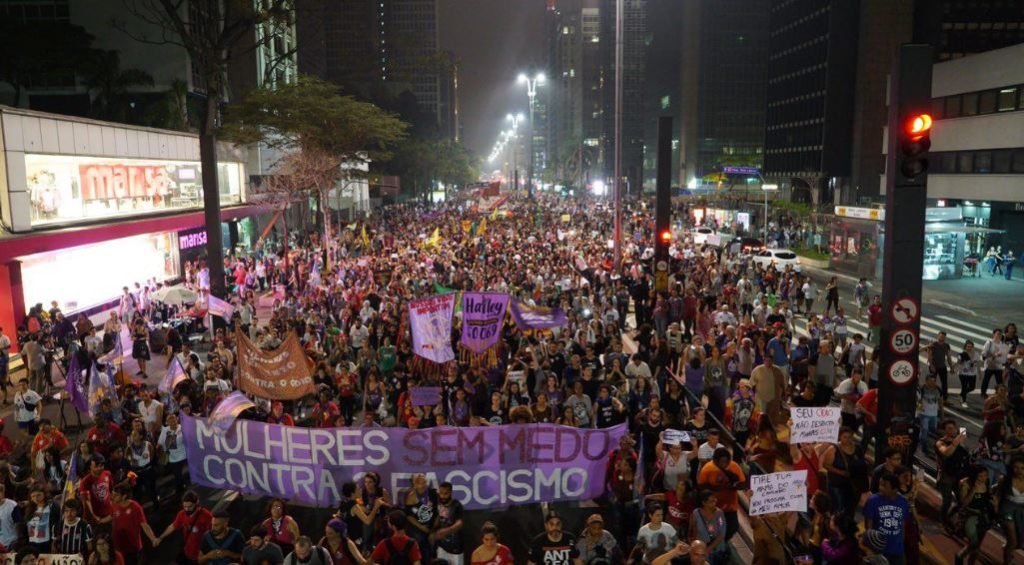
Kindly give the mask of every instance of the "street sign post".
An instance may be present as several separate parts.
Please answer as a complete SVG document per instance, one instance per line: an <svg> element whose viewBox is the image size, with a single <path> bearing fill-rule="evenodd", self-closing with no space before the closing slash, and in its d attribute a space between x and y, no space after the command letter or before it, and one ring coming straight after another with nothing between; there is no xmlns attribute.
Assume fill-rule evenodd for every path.
<svg viewBox="0 0 1024 565"><path fill-rule="evenodd" d="M658 123L657 169L656 186L654 247L655 251L653 261L655 276L655 292L668 293L669 249L672 243L671 218L671 209L672 139L672 124L673 120L671 116L661 116Z"/></svg>
<svg viewBox="0 0 1024 565"><path fill-rule="evenodd" d="M884 255L882 285L883 318L880 330L881 360L884 376L879 379L878 415L875 433L877 454L889 446L905 449L905 440L890 441L890 425L896 405L902 416L914 417L918 379L923 258L929 138L931 125L932 48L927 45L901 45L890 77L887 157Z"/></svg>

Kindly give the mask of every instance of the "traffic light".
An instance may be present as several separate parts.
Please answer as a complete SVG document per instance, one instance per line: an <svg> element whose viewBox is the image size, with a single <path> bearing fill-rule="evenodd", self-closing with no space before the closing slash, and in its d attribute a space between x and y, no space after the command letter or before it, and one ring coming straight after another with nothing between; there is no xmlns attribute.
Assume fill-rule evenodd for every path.
<svg viewBox="0 0 1024 565"><path fill-rule="evenodd" d="M906 118L903 125L901 148L900 172L906 181L914 182L921 175L927 172L929 164L927 154L930 147L930 134L933 123L932 117L926 113L913 113Z"/></svg>
<svg viewBox="0 0 1024 565"><path fill-rule="evenodd" d="M659 238L662 244L669 245L671 244L673 237L671 230L667 229L662 229L659 234Z"/></svg>

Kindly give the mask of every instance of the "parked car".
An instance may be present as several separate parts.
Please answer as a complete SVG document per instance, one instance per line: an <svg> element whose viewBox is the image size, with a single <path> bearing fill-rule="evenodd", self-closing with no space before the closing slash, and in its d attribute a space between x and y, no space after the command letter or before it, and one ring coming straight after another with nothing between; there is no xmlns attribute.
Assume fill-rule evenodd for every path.
<svg viewBox="0 0 1024 565"><path fill-rule="evenodd" d="M795 271L799 272L801 268L801 263L799 258L796 253L788 249L762 249L753 253L753 262L763 268L767 267L774 264L777 270L783 270L786 266L791 266Z"/></svg>
<svg viewBox="0 0 1024 565"><path fill-rule="evenodd" d="M714 229L707 227L698 227L691 230L690 234L695 246L699 246L705 244L709 235L714 234Z"/></svg>
<svg viewBox="0 0 1024 565"><path fill-rule="evenodd" d="M764 248L765 246L763 241L759 239L751 237L738 237L730 240L730 247L738 244L740 249L740 253L749 255Z"/></svg>

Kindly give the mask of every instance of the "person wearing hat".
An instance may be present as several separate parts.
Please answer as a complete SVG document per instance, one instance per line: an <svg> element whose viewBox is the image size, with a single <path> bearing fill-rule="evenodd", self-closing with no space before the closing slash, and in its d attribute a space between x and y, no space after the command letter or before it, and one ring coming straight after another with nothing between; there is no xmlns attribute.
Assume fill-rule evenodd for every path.
<svg viewBox="0 0 1024 565"><path fill-rule="evenodd" d="M860 547L864 555L862 563L866 565L890 565L889 561L884 554L887 549L887 536L878 530L872 529L868 529L861 535Z"/></svg>
<svg viewBox="0 0 1024 565"><path fill-rule="evenodd" d="M613 535L604 528L604 520L600 514L594 512L587 520L585 528L576 544L580 559L586 564L611 563L618 563L621 559L621 551Z"/></svg>

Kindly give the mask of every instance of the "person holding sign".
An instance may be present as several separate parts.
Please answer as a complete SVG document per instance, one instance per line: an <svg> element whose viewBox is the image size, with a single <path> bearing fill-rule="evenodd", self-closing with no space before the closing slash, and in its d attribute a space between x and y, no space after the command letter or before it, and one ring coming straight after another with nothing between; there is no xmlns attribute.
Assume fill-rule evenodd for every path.
<svg viewBox="0 0 1024 565"><path fill-rule="evenodd" d="M667 430L661 433L661 438L657 445L655 450L658 462L658 471L663 472L663 486L668 491L674 491L678 482L687 480L691 463L697 457L698 451L694 449L689 451L682 450L682 442L690 439L688 434L674 434L675 430Z"/></svg>

